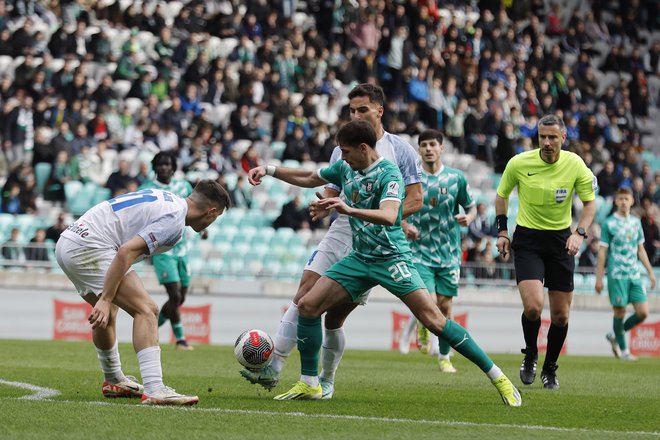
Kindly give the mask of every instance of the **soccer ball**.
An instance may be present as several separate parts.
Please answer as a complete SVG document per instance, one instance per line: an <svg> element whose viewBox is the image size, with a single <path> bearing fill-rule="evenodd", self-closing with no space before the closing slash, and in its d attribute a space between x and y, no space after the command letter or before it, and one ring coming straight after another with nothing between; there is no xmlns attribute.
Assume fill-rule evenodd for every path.
<svg viewBox="0 0 660 440"><path fill-rule="evenodd" d="M244 332L238 337L235 343L234 353L236 358L241 365L249 369L259 369L265 367L270 361L270 357L274 348L274 344L272 338L264 331L257 329L254 329Z"/></svg>

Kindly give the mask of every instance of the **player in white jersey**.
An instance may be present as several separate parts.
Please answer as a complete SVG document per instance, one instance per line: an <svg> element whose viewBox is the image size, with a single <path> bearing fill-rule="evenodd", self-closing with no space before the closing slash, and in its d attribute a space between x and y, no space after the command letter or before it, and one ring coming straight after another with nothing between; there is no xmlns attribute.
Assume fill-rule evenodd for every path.
<svg viewBox="0 0 660 440"><path fill-rule="evenodd" d="M352 247L351 231L347 216L341 214L333 223L305 266L296 295L283 317L274 339L275 347L273 360L269 366L255 371L244 369L240 374L252 383L259 384L269 390L276 386L287 358L296 345L297 337L298 301L309 292L314 285L333 264L347 256ZM359 84L348 94L351 119L368 121L374 127L378 139L376 149L380 155L396 164L401 172L405 186L405 196L403 210L403 219L422 208L421 171L418 154L410 144L398 136L389 133L384 130L381 119L384 109L384 94L381 87L370 84ZM347 316L357 307L358 303L349 303L328 311L324 320L325 331L322 352L322 370L320 377L326 399L332 398L334 391L334 375L343 354L345 343L345 338L342 326ZM337 197L341 188L329 184L325 189L324 198ZM317 204L312 204L311 208L317 220L329 213L316 209ZM337 147L332 153L331 164L341 159L341 150ZM365 304L367 297L367 291L359 303Z"/></svg>
<svg viewBox="0 0 660 440"><path fill-rule="evenodd" d="M94 307L88 321L92 326L92 336L105 378L102 389L105 397L141 397L143 405L190 405L198 403L198 397L179 394L163 384L157 323L158 308L145 289L136 273L131 268L132 264L146 257L167 251L179 241L186 226L190 226L197 232L206 228L231 205L228 193L216 181L206 180L198 184L191 195L184 199L169 192L158 189L148 189L119 196L94 206L64 231L56 244L56 256L58 263L84 300ZM137 355L143 386L122 372L116 336L116 318L119 307L133 317L133 345Z"/></svg>

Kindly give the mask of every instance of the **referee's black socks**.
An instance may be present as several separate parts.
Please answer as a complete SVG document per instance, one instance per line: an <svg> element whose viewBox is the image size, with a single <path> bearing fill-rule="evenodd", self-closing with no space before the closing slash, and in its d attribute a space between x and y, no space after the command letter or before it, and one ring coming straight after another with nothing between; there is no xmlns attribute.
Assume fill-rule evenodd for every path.
<svg viewBox="0 0 660 440"><path fill-rule="evenodd" d="M541 324L541 319L536 320L532 321L527 318L523 312L521 319L524 337L526 346L526 350L530 350L535 352L538 351L537 344L537 340L539 331Z"/></svg>
<svg viewBox="0 0 660 440"><path fill-rule="evenodd" d="M544 364L544 371L545 367L556 363L567 335L568 325L561 327L551 323L548 333L547 340L547 349Z"/></svg>

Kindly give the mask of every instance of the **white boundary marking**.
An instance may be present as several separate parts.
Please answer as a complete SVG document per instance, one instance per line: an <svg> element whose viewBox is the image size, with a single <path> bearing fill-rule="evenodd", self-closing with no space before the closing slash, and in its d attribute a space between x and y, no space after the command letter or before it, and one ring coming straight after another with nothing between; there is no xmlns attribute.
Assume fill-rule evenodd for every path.
<svg viewBox="0 0 660 440"><path fill-rule="evenodd" d="M411 424L445 426L460 426L480 428L504 428L524 430L536 430L556 432L625 435L660 437L660 432L642 431L618 431L594 429L560 427L537 425L503 424L470 422L451 420L434 420L380 417L337 414L253 410L247 410L220 408L201 408L166 406L146 406L138 404L129 408L143 408L147 410L170 410L229 414L233 414L300 417L337 420L364 421L395 424ZM0 385L6 385L25 389L33 392L33 394L16 399L39 401L53 403L87 405L113 405L109 402L94 401L50 400L61 393L57 390L33 385L27 383L8 381L0 379Z"/></svg>
<svg viewBox="0 0 660 440"><path fill-rule="evenodd" d="M27 391L32 391L33 394L28 395L17 398L23 400L38 400L36 401L47 400L61 394L58 390L38 386L26 383L10 381L0 379L0 384L14 387L29 390Z"/></svg>

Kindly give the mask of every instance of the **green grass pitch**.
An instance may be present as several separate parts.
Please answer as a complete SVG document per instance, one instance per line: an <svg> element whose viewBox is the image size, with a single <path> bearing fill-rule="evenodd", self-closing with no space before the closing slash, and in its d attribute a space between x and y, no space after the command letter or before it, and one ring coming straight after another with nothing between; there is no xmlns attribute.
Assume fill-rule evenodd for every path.
<svg viewBox="0 0 660 440"><path fill-rule="evenodd" d="M642 359L632 364L605 357L561 356L558 375L562 389L558 391L543 390L539 378L533 386L523 387L517 377L521 355L495 355L494 359L519 388L523 397L522 408L511 408L503 405L495 389L477 368L458 355L453 358L458 374L440 374L434 358L413 352L407 355L391 352L348 350L337 375L335 399L328 401L278 402L271 399L275 395L245 381L237 374L240 368L229 347L198 346L194 352L181 352L166 344L162 353L165 382L181 392L199 394L200 404L190 409L142 407L138 400L104 399L101 395L102 376L92 343L0 340L0 439L280 439L418 439L431 438L466 439L591 438L595 439L660 438L660 359ZM284 392L297 379L299 362L294 353L275 392ZM130 345L120 344L124 372L139 376L136 358ZM44 399L33 391L17 387L17 383L57 390L59 395Z"/></svg>

